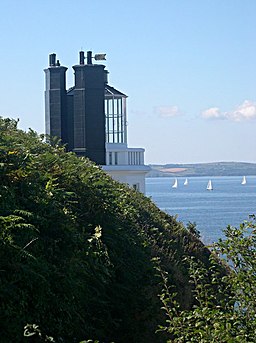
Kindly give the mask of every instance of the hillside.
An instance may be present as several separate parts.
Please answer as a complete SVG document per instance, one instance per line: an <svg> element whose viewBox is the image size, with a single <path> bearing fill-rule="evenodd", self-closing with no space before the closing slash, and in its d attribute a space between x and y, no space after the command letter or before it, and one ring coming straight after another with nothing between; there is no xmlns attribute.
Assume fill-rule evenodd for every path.
<svg viewBox="0 0 256 343"><path fill-rule="evenodd" d="M147 175L147 177L151 177L166 176L170 177L173 176L227 176L256 175L256 163L234 162L215 162L211 163L185 164L176 164L154 165L150 165L151 171Z"/></svg>
<svg viewBox="0 0 256 343"><path fill-rule="evenodd" d="M85 158L78 158L72 153L67 153L57 140L52 140L52 146L44 142L44 137L31 130L27 133L17 129L16 121L0 118L0 319L1 343L36 341L23 337L23 328L27 323L39 325L40 330L55 338L56 342L79 342L86 339L98 339L102 342L156 343L165 341L163 334L154 334L157 328L165 319L159 297L162 287L162 282L156 274L154 259L159 261L161 268L167 272L169 285L177 292L177 300L181 308L190 308L194 302L189 277L188 265L184 261L184 257L192 256L208 268L210 252L195 235L172 217L162 212L146 197L122 184L115 182L98 167Z"/></svg>

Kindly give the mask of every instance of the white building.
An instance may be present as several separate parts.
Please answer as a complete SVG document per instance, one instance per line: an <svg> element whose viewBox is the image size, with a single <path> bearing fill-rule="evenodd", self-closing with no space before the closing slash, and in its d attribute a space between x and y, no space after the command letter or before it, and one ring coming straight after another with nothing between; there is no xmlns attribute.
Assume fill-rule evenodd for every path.
<svg viewBox="0 0 256 343"><path fill-rule="evenodd" d="M126 102L127 96L109 85L106 85L105 90L105 105L106 127L106 165L101 168L119 182L125 183L137 190L145 194L145 175L151 169L144 164L144 154L145 150L142 148L129 148L127 141L127 123Z"/></svg>

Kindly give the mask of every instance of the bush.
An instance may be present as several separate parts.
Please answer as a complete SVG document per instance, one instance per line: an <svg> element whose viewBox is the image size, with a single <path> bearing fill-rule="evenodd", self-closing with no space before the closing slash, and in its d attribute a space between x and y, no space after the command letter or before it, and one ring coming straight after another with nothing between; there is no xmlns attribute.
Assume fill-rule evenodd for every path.
<svg viewBox="0 0 256 343"><path fill-rule="evenodd" d="M160 284L156 277L152 258L158 258L160 266L171 274L171 282L177 293L177 300L182 308L190 308L194 301L189 282L188 266L183 264L183 258L190 256L208 268L210 252L193 233L189 233L176 219L160 211L148 198L122 184L115 182L98 167L86 158L79 158L72 153L66 153L64 148L57 139L50 138L51 145L44 142L45 137L31 130L26 133L18 129L15 121L8 119L0 119L0 320L1 343L22 342L23 328L27 323L32 323L57 342L78 342L89 338L107 342L163 342L164 337L161 333L155 335L156 328L164 319L159 298Z"/></svg>
<svg viewBox="0 0 256 343"><path fill-rule="evenodd" d="M158 273L160 274L163 282L163 291L160 296L167 319L166 325L159 327L160 331L168 332L169 338L168 342L237 342L241 343L250 342L255 342L256 336L256 229L255 216L252 216L250 221L242 223L239 228L229 226L224 230L226 239L220 239L213 247L214 255L210 257L211 265L209 270L203 264L190 257L185 258L185 263L189 263L190 281L194 288L193 292L196 300L194 307L188 310L182 310L176 300L176 295L169 286L167 275L157 266ZM225 275L221 275L219 266L221 257L222 263L228 265L229 273Z"/></svg>

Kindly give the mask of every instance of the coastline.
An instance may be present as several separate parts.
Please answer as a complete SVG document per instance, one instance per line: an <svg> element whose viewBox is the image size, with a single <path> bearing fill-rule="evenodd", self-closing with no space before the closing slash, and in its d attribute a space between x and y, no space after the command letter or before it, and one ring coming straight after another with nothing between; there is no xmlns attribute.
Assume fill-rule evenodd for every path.
<svg viewBox="0 0 256 343"><path fill-rule="evenodd" d="M252 176L256 175L256 163L238 162L213 162L211 163L206 163L184 164L168 164L162 165L150 164L149 166L151 169L146 176L147 178L152 177L173 177L210 176Z"/></svg>

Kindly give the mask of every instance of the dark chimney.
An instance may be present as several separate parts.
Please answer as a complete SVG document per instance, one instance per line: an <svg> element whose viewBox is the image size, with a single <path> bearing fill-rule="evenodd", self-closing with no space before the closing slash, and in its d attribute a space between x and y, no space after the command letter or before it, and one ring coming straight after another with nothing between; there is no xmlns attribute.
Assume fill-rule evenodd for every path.
<svg viewBox="0 0 256 343"><path fill-rule="evenodd" d="M54 53L52 54L50 54L49 57L49 66L55 66L56 62L56 54Z"/></svg>
<svg viewBox="0 0 256 343"><path fill-rule="evenodd" d="M80 65L84 65L84 59L85 59L84 55L84 51L80 51L79 53L80 57Z"/></svg>
<svg viewBox="0 0 256 343"><path fill-rule="evenodd" d="M87 51L87 64L92 64L92 51Z"/></svg>

